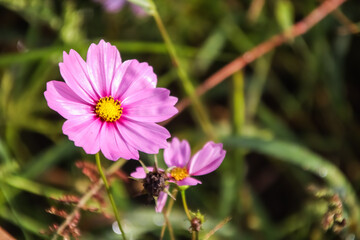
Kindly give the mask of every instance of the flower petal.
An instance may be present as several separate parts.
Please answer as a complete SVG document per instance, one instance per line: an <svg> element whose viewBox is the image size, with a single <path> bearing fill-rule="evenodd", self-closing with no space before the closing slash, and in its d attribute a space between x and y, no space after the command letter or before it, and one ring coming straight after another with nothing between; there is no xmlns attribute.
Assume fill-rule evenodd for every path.
<svg viewBox="0 0 360 240"><path fill-rule="evenodd" d="M169 96L171 91L163 88L155 88L153 89L145 89L138 92L130 96L123 100L122 105L124 109L123 113L126 117L136 121L149 122L160 122L168 119L177 113L178 111L174 106L178 98Z"/></svg>
<svg viewBox="0 0 360 240"><path fill-rule="evenodd" d="M65 122L62 129L64 134L68 135L70 140L74 141L75 145L79 147L82 147L87 154L94 154L100 151L100 133L103 123L96 116L92 115L83 115L81 116L77 116L66 121Z"/></svg>
<svg viewBox="0 0 360 240"><path fill-rule="evenodd" d="M116 73L116 77L112 83L111 89L111 93L114 98L121 100L121 101L127 97L132 95L143 89L150 88L155 88L157 83L157 77L153 71L153 68L146 63L140 63L136 60L127 60L121 64Z"/></svg>
<svg viewBox="0 0 360 240"><path fill-rule="evenodd" d="M120 11L123 7L126 2L126 0L94 0L97 2L101 3L107 12L112 12L114 13Z"/></svg>
<svg viewBox="0 0 360 240"><path fill-rule="evenodd" d="M139 179L143 179L147 176L146 175L145 171L143 167L137 167L134 173L133 171L130 175L131 177ZM150 171L153 171L154 168L152 167L148 167L146 168Z"/></svg>
<svg viewBox="0 0 360 240"><path fill-rule="evenodd" d="M111 96L111 89L112 83L117 74L117 70L121 64L121 59L120 54L116 47L105 41L101 40L98 45L94 44L90 45L87 55L87 67L90 78L94 84L94 86L101 97Z"/></svg>
<svg viewBox="0 0 360 240"><path fill-rule="evenodd" d="M51 81L47 83L47 89L44 93L44 95L50 108L56 111L65 118L67 119L77 115L91 114L93 111L93 106L89 104L72 91L66 83L58 81Z"/></svg>
<svg viewBox="0 0 360 240"><path fill-rule="evenodd" d="M191 153L191 151L189 143L185 140L183 140L180 142L178 138L174 137L172 141L164 151L164 160L168 167L173 167L173 166L182 168L185 167L190 159Z"/></svg>
<svg viewBox="0 0 360 240"><path fill-rule="evenodd" d="M202 182L194 178L190 177L185 177L187 178L182 179L184 180L178 181L175 183L179 186L189 185L190 186L195 185L203 183Z"/></svg>
<svg viewBox="0 0 360 240"><path fill-rule="evenodd" d="M159 196L157 200L157 205L156 203L155 211L159 213L162 212L162 208L163 209L165 205L167 200L168 194L164 192L160 192ZM169 189L168 185L166 188Z"/></svg>
<svg viewBox="0 0 360 240"><path fill-rule="evenodd" d="M223 145L220 143L217 144L211 141L207 143L206 143L203 148L194 155L191 159L188 166L188 171L190 175L194 176L207 174L215 170L219 167L223 160L227 151L223 150Z"/></svg>
<svg viewBox="0 0 360 240"><path fill-rule="evenodd" d="M59 63L60 72L66 83L73 91L75 93L82 99L91 104L95 102L99 99L99 95L95 90L93 83L90 79L88 75L87 66L85 62L77 52L71 49L69 53L63 52L63 62Z"/></svg>
<svg viewBox="0 0 360 240"><path fill-rule="evenodd" d="M145 123L141 122L133 121L124 117L122 120L117 122L120 133L129 144L140 151L150 154L157 154L160 148L165 148L167 145L166 139L170 137L170 133L165 128L154 123Z"/></svg>
<svg viewBox="0 0 360 240"><path fill-rule="evenodd" d="M137 150L125 142L124 138L120 134L115 123L104 122L101 130L100 139L100 148L102 152L107 159L116 161L120 158L128 159L139 159L139 154Z"/></svg>

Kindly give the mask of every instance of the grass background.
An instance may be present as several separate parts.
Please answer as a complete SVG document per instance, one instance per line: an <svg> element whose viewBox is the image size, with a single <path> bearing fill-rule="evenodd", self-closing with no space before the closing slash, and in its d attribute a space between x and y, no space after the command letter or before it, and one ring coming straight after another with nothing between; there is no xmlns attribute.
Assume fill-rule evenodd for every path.
<svg viewBox="0 0 360 240"><path fill-rule="evenodd" d="M358 32L360 17L360 1L347 1L338 11L328 16L305 34L273 50L201 96L200 104L205 108L215 138L225 144L227 155L221 167L214 173L200 177L204 184L187 190L188 205L193 211L199 209L206 215L201 238L229 215L231 220L210 239L359 239L359 207L357 199L360 191L360 129L359 124L360 83L360 40ZM93 156L87 156L62 134L61 127L64 121L57 113L49 109L43 96L47 80L61 80L58 65L62 60L62 52L74 49L84 57L90 44L105 39L118 47L123 60L135 58L150 63L158 77L158 86L167 88L181 100L189 95L170 60L166 46L152 16L139 17L133 13L128 4L119 13L107 13L100 4L85 0L0 0L0 226L18 239L48 239L48 235L40 234L40 230L45 229L54 222L60 223L64 220L44 212L52 205L72 212L73 206L62 205L51 197L66 194L84 195L91 183L74 164L78 160L94 161ZM302 19L321 3L314 0L293 1L287 0L225 0L221 1L195 0L190 1L158 0L156 4L160 15L193 86L197 86L212 74L243 53ZM117 204L129 234L135 239L159 239L162 216L154 213L153 204L144 196L139 196L139 184L117 180L112 183ZM189 107L170 122L167 127L173 136L189 140L194 153L210 138L203 130L196 109ZM316 197L306 189L314 184L340 196L343 203L347 225L341 232L325 231L321 223L328 206L328 201ZM111 226L113 221L100 212L82 211L79 226L83 239L118 239ZM188 224L181 205L177 200L170 218L178 239L189 239ZM122 168L125 173L130 173L139 163L129 160ZM344 18L354 21L353 32ZM150 165L152 158L143 154L143 159ZM109 167L113 162L103 160L104 167ZM105 206L102 211L112 214ZM93 206L100 206L93 200Z"/></svg>

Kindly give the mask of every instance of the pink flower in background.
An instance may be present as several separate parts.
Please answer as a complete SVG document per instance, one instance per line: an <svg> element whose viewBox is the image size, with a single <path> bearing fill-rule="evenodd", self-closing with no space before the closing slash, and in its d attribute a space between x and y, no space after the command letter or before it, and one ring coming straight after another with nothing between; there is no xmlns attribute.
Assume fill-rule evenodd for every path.
<svg viewBox="0 0 360 240"><path fill-rule="evenodd" d="M66 119L62 129L65 134L74 142L76 146L81 147L89 154L95 154L101 150L105 157L111 160L116 160L120 158L129 159L139 159L139 151L151 154L156 154L160 148L165 148L167 144L166 139L171 136L166 129L156 123L168 119L177 113L177 109L173 106L177 102L177 98L169 96L170 91L163 88L156 88L157 78L151 66L146 63L140 63L136 60L129 60L122 62L119 52L116 47L102 40L97 45L92 43L88 50L86 63L76 51L70 50L69 54L63 53L63 62L59 64L61 74L65 82L53 81L47 82L47 89L44 94L50 108L56 111Z"/></svg>
<svg viewBox="0 0 360 240"><path fill-rule="evenodd" d="M114 13L118 12L124 7L127 0L93 0L96 2L100 3L104 8L107 12L111 12ZM130 3L130 6L132 10L135 14L139 16L143 16L146 15L146 12L139 6L135 4Z"/></svg>
<svg viewBox="0 0 360 240"><path fill-rule="evenodd" d="M168 194L163 191L160 191L159 195L158 195L155 208L156 212L161 212L166 203L167 198ZM142 167L137 167L135 172L131 173L130 176L134 178L140 179L144 179L146 178L146 174L144 168ZM154 168L152 167L147 167L147 169L151 172L152 172ZM164 170L159 168L158 167L158 172L164 173ZM169 188L169 186L164 187L168 190Z"/></svg>
<svg viewBox="0 0 360 240"><path fill-rule="evenodd" d="M223 148L223 144L219 143L217 144L211 141L206 143L203 148L196 153L193 157L190 156L191 152L189 144L186 140L180 141L175 137L164 151L164 161L171 170L167 177L170 178L170 181L175 183L179 186L188 185L196 185L202 182L192 177L193 176L205 175L216 170L220 165L225 157L226 152ZM163 191L161 191L157 200L156 212L161 212L166 203L168 194ZM142 167L138 167L135 172L131 173L132 178L144 179L147 175ZM153 171L153 168L147 167L149 171ZM163 172L165 170L159 169L159 171Z"/></svg>
<svg viewBox="0 0 360 240"><path fill-rule="evenodd" d="M215 143L211 141L206 143L203 148L191 157L191 150L188 142L184 140L180 142L178 138L173 138L172 142L169 145L164 151L164 160L168 167L173 169L169 172L171 177L179 186L186 185L196 185L202 182L192 177L195 176L204 175L214 171L219 167L223 160L225 156L226 152L223 148L223 145L220 143Z"/></svg>

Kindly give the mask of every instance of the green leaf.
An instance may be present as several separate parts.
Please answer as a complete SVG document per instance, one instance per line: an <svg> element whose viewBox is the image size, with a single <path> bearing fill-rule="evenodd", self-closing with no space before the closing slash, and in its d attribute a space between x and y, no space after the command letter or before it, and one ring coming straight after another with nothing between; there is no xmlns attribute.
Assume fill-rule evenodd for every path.
<svg viewBox="0 0 360 240"><path fill-rule="evenodd" d="M66 194L62 191L55 188L38 183L19 176L7 176L5 180L6 183L10 186L18 189L24 191L32 193L37 195L44 196L50 198L58 198Z"/></svg>

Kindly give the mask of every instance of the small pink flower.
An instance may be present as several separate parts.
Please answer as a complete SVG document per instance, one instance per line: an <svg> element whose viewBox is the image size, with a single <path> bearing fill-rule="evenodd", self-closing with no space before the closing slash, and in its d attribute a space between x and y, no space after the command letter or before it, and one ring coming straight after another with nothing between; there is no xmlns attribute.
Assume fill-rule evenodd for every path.
<svg viewBox="0 0 360 240"><path fill-rule="evenodd" d="M56 111L66 119L62 129L65 134L74 142L76 146L81 147L89 154L95 154L101 150L105 157L111 160L116 160L120 158L131 159L139 159L139 151L151 154L157 154L159 149L167 146L166 139L170 137L169 132L163 127L156 124L173 116L178 110L173 106L177 102L177 98L169 96L170 91L163 88L156 88L157 78L151 66L146 63L140 63L136 60L121 61L120 54L116 47L101 40L98 45L92 44L89 48L86 63L76 51L70 50L69 54L63 53L63 62L59 64L61 74L65 82L53 81L47 82L47 89L44 94L50 108Z"/></svg>
<svg viewBox="0 0 360 240"><path fill-rule="evenodd" d="M173 169L170 172L171 177L179 186L186 185L196 185L202 182L192 177L194 176L204 175L214 171L219 167L223 160L225 156L226 152L223 148L223 145L220 143L215 143L211 141L206 143L202 149L198 151L195 155L191 157L191 152L189 144L186 140L180 142L178 138L173 138L172 142L169 145L164 151L164 160L168 167Z"/></svg>
<svg viewBox="0 0 360 240"><path fill-rule="evenodd" d="M217 144L211 141L206 143L202 149L200 150L192 157L189 143L185 140L180 142L178 138L173 138L172 142L169 145L164 152L164 161L171 170L167 176L172 180L169 181L175 182L178 186L189 185L196 185L202 182L192 177L194 176L204 175L214 171L219 167L225 157L226 152L223 148L223 144L219 143ZM168 196L165 192L161 192L158 198L156 208L156 212L161 212L166 203L167 197ZM135 172L131 173L132 178L144 179L147 175L142 167L138 167ZM149 171L153 171L153 167L148 167ZM158 170L164 172L164 170L160 169Z"/></svg>

